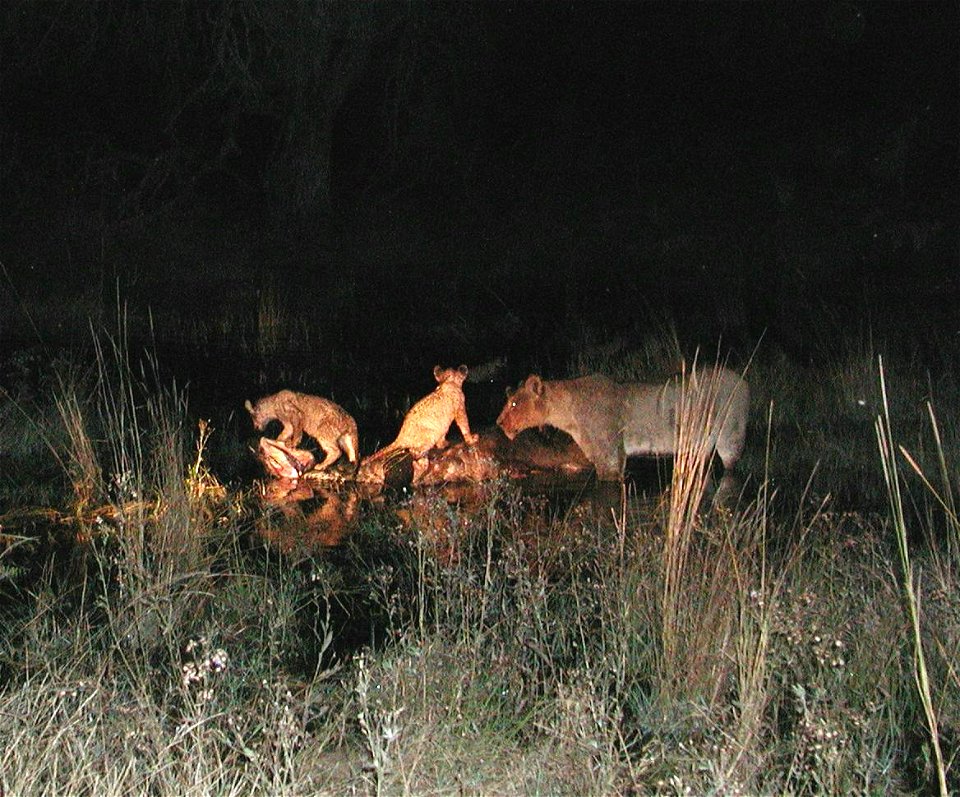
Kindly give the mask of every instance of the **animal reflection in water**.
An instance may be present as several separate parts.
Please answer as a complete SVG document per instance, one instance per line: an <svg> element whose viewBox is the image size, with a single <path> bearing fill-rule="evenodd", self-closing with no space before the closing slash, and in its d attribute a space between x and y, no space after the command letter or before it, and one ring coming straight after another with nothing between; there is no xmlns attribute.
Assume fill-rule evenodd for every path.
<svg viewBox="0 0 960 797"><path fill-rule="evenodd" d="M558 491L548 494L529 494L517 499L501 492L498 483L452 484L415 490L402 498L389 499L388 494L350 486L335 488L323 487L304 481L273 479L263 485L262 499L267 509L257 526L260 537L273 548L296 559L311 556L344 543L358 526L364 507L376 506L375 512L387 511L394 520L398 544L405 540L420 547L444 567L457 566L469 552L481 559L486 555L488 524L487 510L491 502L521 500L525 509L521 515L512 515L517 525L505 524L504 529L511 529L529 565L535 569L560 570L580 538L595 543L598 534L614 539L616 535L616 519L621 503L620 491L596 482L579 490Z"/></svg>
<svg viewBox="0 0 960 797"><path fill-rule="evenodd" d="M267 510L258 522L258 533L263 540L284 554L305 556L340 545L358 525L360 507L365 503L385 505L385 496L380 490L361 485L345 485L338 487L324 487L305 479L278 479L267 480L262 486L261 499ZM392 506L391 511L403 532L417 535L431 547L435 556L443 563L449 564L457 561L459 542L470 519L483 507L488 496L487 485L454 484L416 492Z"/></svg>
<svg viewBox="0 0 960 797"><path fill-rule="evenodd" d="M264 505L278 511L265 513L258 525L258 532L263 539L285 554L300 552L308 554L317 550L339 545L355 526L360 496L355 489L338 490L325 488L302 480L272 479L263 484L261 496Z"/></svg>
<svg viewBox="0 0 960 797"><path fill-rule="evenodd" d="M642 522L653 524L655 504L624 500L624 494L618 486L592 480L588 482L523 482L521 491L502 489L504 483L450 484L411 491L410 497L392 509L403 530L426 547L439 564L448 567L471 561L476 565L490 555L491 533L498 541L494 543L501 557L506 542L531 571L550 576L568 573L571 562L576 561L580 550L591 556L600 544L614 550L625 526L621 521L627 512L629 528L639 528ZM491 528L491 506L497 519Z"/></svg>
<svg viewBox="0 0 960 797"><path fill-rule="evenodd" d="M264 483L262 497L267 509L257 525L260 538L277 551L298 561L346 543L365 512L388 513L395 521L387 524L395 530L394 544L414 545L444 568L457 567L468 561L482 561L489 552L489 507L501 501L521 501L523 513L506 512L509 519L492 533L509 532L527 566L540 573L562 573L581 546L594 546L603 537L613 545L618 536L617 520L622 508L622 493L611 485L593 482L580 488L530 493L503 492L503 483L451 484L414 490L402 497L358 486L322 487L308 482L276 479ZM639 525L635 516L630 521L631 529ZM634 503L626 510L632 513L638 509Z"/></svg>

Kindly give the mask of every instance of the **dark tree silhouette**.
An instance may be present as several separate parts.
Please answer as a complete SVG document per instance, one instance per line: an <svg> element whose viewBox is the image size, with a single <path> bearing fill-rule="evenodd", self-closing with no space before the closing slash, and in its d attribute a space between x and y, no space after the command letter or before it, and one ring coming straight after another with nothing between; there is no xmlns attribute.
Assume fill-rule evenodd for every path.
<svg viewBox="0 0 960 797"><path fill-rule="evenodd" d="M474 14L470 7L301 0L222 0L212 3L41 3L30 0L11 0L0 7L0 71L6 104L17 112L0 123L7 144L3 167L15 173L18 138L35 118L44 129L30 130L32 146L71 154L82 193L98 192L110 206L98 208L106 227L149 214L193 190L205 176L225 171L257 185L281 227L323 228L334 216L331 157L340 112L357 85L375 75L378 130L384 139L376 156L395 166L404 161L404 147L422 148L429 136L418 119L416 103L424 104L430 116L442 117L445 98L421 90L432 81L419 73L423 68L436 69L450 86L461 62L455 41L469 32L462 23Z"/></svg>

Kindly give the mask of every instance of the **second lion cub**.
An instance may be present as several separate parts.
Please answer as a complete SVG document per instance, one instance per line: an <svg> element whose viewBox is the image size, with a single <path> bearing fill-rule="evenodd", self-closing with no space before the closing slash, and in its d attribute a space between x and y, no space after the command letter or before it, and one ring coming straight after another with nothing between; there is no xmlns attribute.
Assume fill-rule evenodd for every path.
<svg viewBox="0 0 960 797"><path fill-rule="evenodd" d="M446 435L452 423L456 422L466 443L473 446L477 441L477 436L471 432L465 405L465 398L462 387L468 372L467 366L462 365L458 368L441 368L438 364L432 371L438 384L436 389L413 405L407 413L397 437L394 441L373 455L378 459L400 450L408 450L414 459L420 459L434 448L444 448L447 444Z"/></svg>

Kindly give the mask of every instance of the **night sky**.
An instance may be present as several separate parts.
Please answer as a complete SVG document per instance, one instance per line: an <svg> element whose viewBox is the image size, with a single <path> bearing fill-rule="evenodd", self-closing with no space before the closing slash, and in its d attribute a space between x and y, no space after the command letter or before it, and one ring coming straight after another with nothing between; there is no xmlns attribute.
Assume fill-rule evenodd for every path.
<svg viewBox="0 0 960 797"><path fill-rule="evenodd" d="M268 283L310 315L378 347L400 330L462 323L479 356L527 340L566 337L586 327L598 334L637 334L669 317L696 338L748 343L766 333L797 349L813 327L864 323L957 335L960 18L958 2L624 3L551 2L321 4L304 2L46 2L6 0L0 8L0 239L7 335L17 332L14 303L44 295L111 304L117 290L161 315L216 312L233 302L242 313Z"/></svg>

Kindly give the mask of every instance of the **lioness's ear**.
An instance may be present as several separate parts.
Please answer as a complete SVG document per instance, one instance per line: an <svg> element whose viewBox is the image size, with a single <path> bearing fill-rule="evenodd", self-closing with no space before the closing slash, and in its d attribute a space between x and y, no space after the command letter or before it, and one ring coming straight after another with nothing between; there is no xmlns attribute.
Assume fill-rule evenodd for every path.
<svg viewBox="0 0 960 797"><path fill-rule="evenodd" d="M525 387L529 388L536 396L541 396L543 392L543 384L541 378L537 375L532 374L526 379Z"/></svg>
<svg viewBox="0 0 960 797"><path fill-rule="evenodd" d="M467 376L468 372L468 368L465 364L461 364L458 369L458 372L465 377Z"/></svg>
<svg viewBox="0 0 960 797"><path fill-rule="evenodd" d="M252 415L254 411L253 407L249 399L246 399L244 405L245 409Z"/></svg>
<svg viewBox="0 0 960 797"><path fill-rule="evenodd" d="M442 369L439 364L434 366L433 373L435 380L439 382L441 377Z"/></svg>
<svg viewBox="0 0 960 797"><path fill-rule="evenodd" d="M508 399L514 392L514 389L512 388L508 385L505 389L505 394Z"/></svg>

